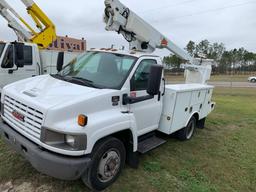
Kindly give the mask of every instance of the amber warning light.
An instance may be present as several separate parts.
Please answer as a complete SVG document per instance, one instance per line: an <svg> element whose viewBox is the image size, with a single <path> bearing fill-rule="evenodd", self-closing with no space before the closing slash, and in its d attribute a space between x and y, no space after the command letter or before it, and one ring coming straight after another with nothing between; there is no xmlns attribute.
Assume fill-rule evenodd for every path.
<svg viewBox="0 0 256 192"><path fill-rule="evenodd" d="M84 127L85 126L87 125L88 120L87 116L83 115L79 115L78 118L78 123L79 125Z"/></svg>

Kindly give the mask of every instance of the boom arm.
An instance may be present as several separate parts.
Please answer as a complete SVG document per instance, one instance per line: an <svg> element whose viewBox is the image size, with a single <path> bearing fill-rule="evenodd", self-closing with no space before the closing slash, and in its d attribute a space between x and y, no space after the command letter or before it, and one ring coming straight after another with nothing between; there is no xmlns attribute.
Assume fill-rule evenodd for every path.
<svg viewBox="0 0 256 192"><path fill-rule="evenodd" d="M27 8L28 14L30 14L36 24L37 28L41 30L41 32L39 33L34 34L34 35L31 40L32 42L37 44L41 47L43 48L47 48L57 37L56 36L56 31L55 26L45 13L43 12L33 0L21 0L25 5ZM44 24L44 28L43 26Z"/></svg>
<svg viewBox="0 0 256 192"><path fill-rule="evenodd" d="M179 57L187 62L189 64L184 65L185 69L186 83L198 83L205 84L210 79L211 73L212 68L211 67L212 60L208 60L198 59L193 58L184 50L180 48L170 40L158 31L152 26L137 15L124 5L118 0L105 0L105 11L104 20L106 24L106 31L114 31L123 35L125 39L130 43L130 49L132 49L152 53L157 48L161 49L165 48L175 54Z"/></svg>
<svg viewBox="0 0 256 192"><path fill-rule="evenodd" d="M20 19L18 20L23 20L15 10L10 6L9 5L5 0L0 0L0 15L7 20L8 24L8 26L14 30L19 39L26 42L26 41L30 41L30 40L32 37L32 35L21 25L16 20L13 16L13 15L18 18ZM11 12L12 14L9 13Z"/></svg>
<svg viewBox="0 0 256 192"><path fill-rule="evenodd" d="M29 15L31 16L40 32L38 33L24 21L14 9L4 0L0 0L0 14L7 20L8 24L16 33L18 37L22 40L27 42L28 41L32 42L36 44L41 48L47 48L56 38L56 33L55 26L52 22L47 16L37 5L33 0L21 0L26 7ZM19 23L12 15L12 14L29 29L30 33L21 25Z"/></svg>
<svg viewBox="0 0 256 192"><path fill-rule="evenodd" d="M137 50L151 53L157 48L165 48L169 50L175 54L182 59L187 61L193 64L193 58L184 50L180 48L175 44L158 31L152 26L146 22L118 0L105 0L105 13L104 20L106 24L106 30L110 31L114 31L123 35L125 39L130 43L130 49L134 49Z"/></svg>

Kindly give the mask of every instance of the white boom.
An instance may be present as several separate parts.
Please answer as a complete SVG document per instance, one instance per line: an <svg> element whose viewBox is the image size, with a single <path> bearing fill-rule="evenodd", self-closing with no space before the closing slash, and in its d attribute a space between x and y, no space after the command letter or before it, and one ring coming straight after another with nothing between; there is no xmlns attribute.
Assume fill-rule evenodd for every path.
<svg viewBox="0 0 256 192"><path fill-rule="evenodd" d="M21 19L22 19L20 15L4 0L0 0L0 15L7 20L8 24L9 27L13 29L18 37L18 39L22 41L27 42L32 38L32 34L29 32L21 25L19 23L13 16L13 15L18 18Z"/></svg>
<svg viewBox="0 0 256 192"><path fill-rule="evenodd" d="M200 83L204 84L210 79L211 73L211 60L207 60L197 59L192 57L183 49L179 47L165 36L127 7L118 0L105 0L105 10L104 21L106 24L106 31L114 31L118 33L123 35L125 39L129 42L130 49L150 53L154 52L157 48L161 49L165 48L175 54L180 58L186 61L187 65L183 65L186 70L185 74L186 78L186 83Z"/></svg>
<svg viewBox="0 0 256 192"><path fill-rule="evenodd" d="M165 48L169 50L175 54L182 59L187 61L193 64L193 58L184 50L180 48L174 43L167 38L148 23L124 5L118 0L105 0L105 13L104 20L106 24L106 30L111 31L115 31L122 34L126 40L130 43L130 49L132 49L151 53L157 48Z"/></svg>

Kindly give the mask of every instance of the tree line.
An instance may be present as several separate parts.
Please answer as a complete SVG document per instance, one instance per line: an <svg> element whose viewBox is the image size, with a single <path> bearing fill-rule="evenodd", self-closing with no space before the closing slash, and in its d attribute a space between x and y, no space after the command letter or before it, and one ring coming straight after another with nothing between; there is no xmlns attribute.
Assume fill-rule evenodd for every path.
<svg viewBox="0 0 256 192"><path fill-rule="evenodd" d="M214 59L213 72L217 74L238 73L256 71L256 53L248 51L243 47L236 49L227 50L223 43L211 43L207 40L203 40L197 44L193 41L189 41L185 48L190 55L194 57L199 57L203 54L207 59ZM171 55L164 58L164 62L167 66L169 68L173 71L180 71L180 65L185 62L175 55Z"/></svg>

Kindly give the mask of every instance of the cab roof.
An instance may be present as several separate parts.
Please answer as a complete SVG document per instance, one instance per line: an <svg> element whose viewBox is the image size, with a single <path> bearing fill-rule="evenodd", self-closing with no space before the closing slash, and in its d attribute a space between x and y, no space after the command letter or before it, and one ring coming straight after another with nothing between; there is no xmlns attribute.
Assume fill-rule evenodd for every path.
<svg viewBox="0 0 256 192"><path fill-rule="evenodd" d="M103 52L110 53L114 53L124 55L135 57L137 58L149 56L150 57L160 57L158 56L153 54L142 52L130 50L132 51L129 51L124 50L112 49L108 48L96 49L93 48L87 51Z"/></svg>

